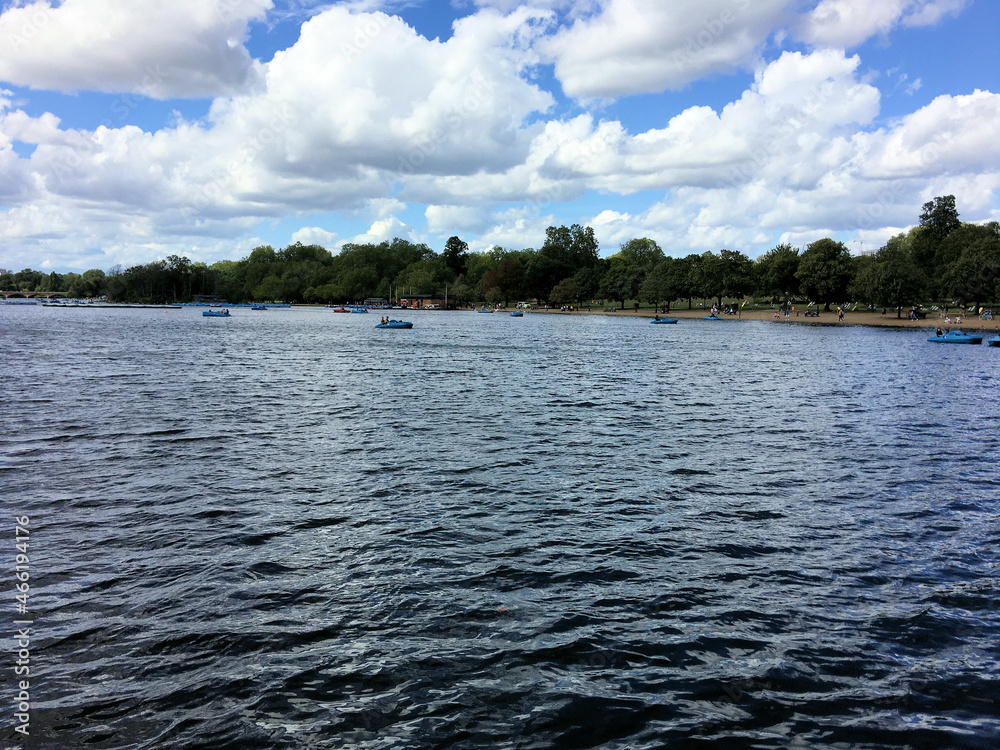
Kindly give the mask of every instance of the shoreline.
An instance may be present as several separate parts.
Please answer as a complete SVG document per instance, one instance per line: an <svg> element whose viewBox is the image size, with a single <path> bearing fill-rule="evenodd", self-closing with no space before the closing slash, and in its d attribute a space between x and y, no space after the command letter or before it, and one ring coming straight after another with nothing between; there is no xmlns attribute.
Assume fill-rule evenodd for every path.
<svg viewBox="0 0 1000 750"><path fill-rule="evenodd" d="M743 310L739 316L721 315L725 322L738 322L748 320L771 322L777 324L793 324L819 326L859 326L894 328L908 328L934 331L938 328L956 330L1000 330L1000 316L995 316L992 321L980 320L978 315L964 316L961 324L956 323L954 312L948 314L952 319L951 323L945 323L945 313L932 313L922 320L897 319L894 313L889 313L884 317L878 312L845 312L845 320L839 323L836 311L828 313L821 312L819 317L805 317L800 311L786 319L783 315L775 322L773 310ZM623 310L612 313L604 310L585 310L563 311L556 309L533 309L525 312L564 315L598 315L653 318L657 314L650 310ZM658 314L662 317L677 318L681 320L700 320L710 311L701 309L682 309ZM930 317L937 314L941 317Z"/></svg>

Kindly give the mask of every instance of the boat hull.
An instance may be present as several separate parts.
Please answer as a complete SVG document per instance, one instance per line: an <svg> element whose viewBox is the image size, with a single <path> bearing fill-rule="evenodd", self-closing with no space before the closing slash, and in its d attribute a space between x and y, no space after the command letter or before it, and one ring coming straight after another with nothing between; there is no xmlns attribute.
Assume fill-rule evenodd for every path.
<svg viewBox="0 0 1000 750"><path fill-rule="evenodd" d="M387 323L381 323L375 326L375 328L386 329L411 329L413 326L412 322L391 320Z"/></svg>
<svg viewBox="0 0 1000 750"><path fill-rule="evenodd" d="M650 322L653 324L676 324L679 320L675 318L661 318L659 319L655 319Z"/></svg>
<svg viewBox="0 0 1000 750"><path fill-rule="evenodd" d="M228 317L231 315L227 312L203 311L202 315L206 317Z"/></svg>
<svg viewBox="0 0 1000 750"><path fill-rule="evenodd" d="M928 342L936 343L957 344L963 344L978 345L982 343L983 337L958 331L953 331L941 336L932 336L927 339Z"/></svg>

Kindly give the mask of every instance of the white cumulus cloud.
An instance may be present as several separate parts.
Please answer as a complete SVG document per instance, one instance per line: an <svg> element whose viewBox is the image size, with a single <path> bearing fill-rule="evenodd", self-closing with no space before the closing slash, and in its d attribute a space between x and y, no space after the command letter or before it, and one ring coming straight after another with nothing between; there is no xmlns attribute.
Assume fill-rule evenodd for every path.
<svg viewBox="0 0 1000 750"><path fill-rule="evenodd" d="M784 17L789 0L605 0L594 14L580 18L541 44L540 48L554 60L556 74L568 96L583 98L602 98L681 88L695 80L739 67L751 67L757 58L757 51Z"/></svg>
<svg viewBox="0 0 1000 750"><path fill-rule="evenodd" d="M880 0L876 3L869 0L822 0L816 7L804 15L800 21L799 37L812 45L849 48L858 45L873 36L886 35L899 24L907 26L924 26L936 24L946 15L957 14L968 4L968 0Z"/></svg>
<svg viewBox="0 0 1000 750"><path fill-rule="evenodd" d="M243 45L248 23L262 19L272 4L271 0L169 0L66 0L59 5L49 0L40 0L8 8L0 16L0 80L33 88L67 91L136 92L155 98L215 96L243 89L254 79L256 65Z"/></svg>

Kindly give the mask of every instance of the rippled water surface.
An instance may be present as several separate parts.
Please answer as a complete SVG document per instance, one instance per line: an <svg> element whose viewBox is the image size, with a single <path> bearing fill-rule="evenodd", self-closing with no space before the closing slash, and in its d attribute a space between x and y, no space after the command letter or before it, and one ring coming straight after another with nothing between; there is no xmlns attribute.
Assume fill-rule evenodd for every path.
<svg viewBox="0 0 1000 750"><path fill-rule="evenodd" d="M10 564L15 514L31 518L32 730L29 746L61 748L694 748L707 747L996 748L1000 737L1000 349L926 345L924 332L733 322L654 326L635 318L412 313L413 331L374 330L379 315L336 315L327 310L235 310L231 319L203 318L198 310L0 308L0 466Z"/></svg>

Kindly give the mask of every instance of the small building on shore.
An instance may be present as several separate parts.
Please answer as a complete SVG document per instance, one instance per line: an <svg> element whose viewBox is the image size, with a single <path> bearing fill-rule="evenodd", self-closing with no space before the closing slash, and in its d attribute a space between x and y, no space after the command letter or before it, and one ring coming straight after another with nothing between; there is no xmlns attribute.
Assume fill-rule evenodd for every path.
<svg viewBox="0 0 1000 750"><path fill-rule="evenodd" d="M410 309L446 309L453 310L457 309L457 300L452 297L447 297L444 295L419 295L411 294L409 295L399 295L398 300L400 304Z"/></svg>

